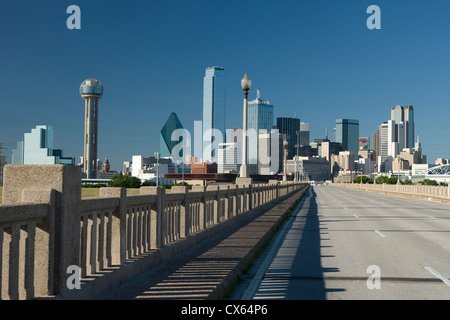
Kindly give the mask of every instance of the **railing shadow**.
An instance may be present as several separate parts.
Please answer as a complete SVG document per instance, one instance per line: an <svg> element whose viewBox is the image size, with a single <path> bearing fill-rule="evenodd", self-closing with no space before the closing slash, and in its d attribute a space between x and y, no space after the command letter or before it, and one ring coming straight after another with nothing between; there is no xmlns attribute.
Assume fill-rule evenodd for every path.
<svg viewBox="0 0 450 320"><path fill-rule="evenodd" d="M334 267L324 268L321 262L321 247L331 247L327 242L326 234L324 225L320 224L316 199L316 194L312 187L308 192L301 208L297 213L295 218L275 258L267 270L259 288L254 297L256 299L277 299L300 300L325 300L327 292L346 291L342 288L325 288L324 273L337 272L340 270Z"/></svg>

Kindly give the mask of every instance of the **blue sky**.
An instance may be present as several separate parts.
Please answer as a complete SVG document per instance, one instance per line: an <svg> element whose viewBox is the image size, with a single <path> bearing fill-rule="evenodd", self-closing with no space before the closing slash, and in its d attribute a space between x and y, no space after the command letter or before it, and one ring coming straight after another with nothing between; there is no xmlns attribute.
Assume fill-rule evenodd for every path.
<svg viewBox="0 0 450 320"><path fill-rule="evenodd" d="M446 0L415 1L411 0L279 0L157 0L103 1L99 0L41 1L3 0L0 4L0 140L8 148L5 152L10 163L11 150L24 133L41 124L54 125L55 147L63 149L66 156L83 156L84 104L78 92L81 81L93 77L103 82L104 91L99 110L99 159L108 156L114 170L120 170L123 162L138 154L149 156L159 149L159 132L171 111L176 112L184 127L193 133L194 121L202 120L202 86L205 67L216 66L225 67L227 87L227 129L242 125L242 91L239 80L248 72L253 83L249 98L253 100L259 87L263 99L270 99L274 107L274 117L297 115L302 121L311 123L311 138L324 138L327 127L330 137L337 118L351 118L360 120L360 136L372 136L379 124L390 118L390 108L396 105L414 105L416 130L431 164L438 157L450 158L450 40L450 2ZM81 8L81 30L68 30L66 8L73 3ZM373 3L381 8L381 30L368 30L366 8Z"/></svg>

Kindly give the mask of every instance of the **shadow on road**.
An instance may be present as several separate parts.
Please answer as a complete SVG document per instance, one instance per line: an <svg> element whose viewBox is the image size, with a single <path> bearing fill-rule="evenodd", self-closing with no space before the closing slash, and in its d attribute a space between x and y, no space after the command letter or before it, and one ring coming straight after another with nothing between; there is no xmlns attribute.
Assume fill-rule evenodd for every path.
<svg viewBox="0 0 450 320"><path fill-rule="evenodd" d="M325 300L327 292L346 291L342 288L326 288L324 281L324 273L337 272L339 268L323 268L321 262L321 247L329 247L326 229L326 225L320 223L318 215L318 209L316 201L316 194L311 187L302 206L295 218L280 248L277 255L266 272L259 289L254 298L256 299Z"/></svg>

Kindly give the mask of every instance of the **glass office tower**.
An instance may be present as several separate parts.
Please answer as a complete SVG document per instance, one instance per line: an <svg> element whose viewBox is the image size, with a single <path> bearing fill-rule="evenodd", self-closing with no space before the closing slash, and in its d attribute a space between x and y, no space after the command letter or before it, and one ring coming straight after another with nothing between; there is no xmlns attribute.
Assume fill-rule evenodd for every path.
<svg viewBox="0 0 450 320"><path fill-rule="evenodd" d="M12 161L13 159L13 164L58 164L57 157L53 156L53 143L54 135L52 126L40 125L33 129L28 133L24 133L24 140L17 143L17 148L13 152Z"/></svg>
<svg viewBox="0 0 450 320"><path fill-rule="evenodd" d="M218 144L226 141L225 134L225 112L226 104L225 73L224 69L219 67L208 67L205 72L203 87L203 155L204 161L211 161L212 157L217 157L217 150L212 150L212 152L205 154L205 150L213 141ZM222 141L213 140L213 134L212 129L217 129L222 135Z"/></svg>
<svg viewBox="0 0 450 320"><path fill-rule="evenodd" d="M292 159L296 154L296 150L295 146L297 143L297 131L300 131L300 119L298 118L282 117L277 118L277 122L276 126L281 136L285 135L288 145L287 144L288 156L287 154L288 159Z"/></svg>
<svg viewBox="0 0 450 320"><path fill-rule="evenodd" d="M160 152L162 158L171 157L173 148L181 142L179 141L172 141L172 134L175 130L180 129L184 129L177 115L172 112L169 116L165 124L160 132ZM176 157L182 160L186 160L183 157L183 149L181 149L180 154L176 155ZM185 137L181 138L185 140Z"/></svg>
<svg viewBox="0 0 450 320"><path fill-rule="evenodd" d="M337 119L336 121L335 142L338 142L342 144L342 151L350 151L354 153L355 158L357 158L359 149L359 120L347 119Z"/></svg>

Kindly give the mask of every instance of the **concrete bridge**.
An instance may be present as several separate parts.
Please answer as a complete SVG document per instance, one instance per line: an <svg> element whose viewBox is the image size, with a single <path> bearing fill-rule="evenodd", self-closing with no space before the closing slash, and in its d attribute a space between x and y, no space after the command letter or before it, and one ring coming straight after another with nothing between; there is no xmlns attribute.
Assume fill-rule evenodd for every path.
<svg viewBox="0 0 450 320"><path fill-rule="evenodd" d="M126 196L126 188L100 188L100 198L81 199L81 173L78 167L53 165L49 166L7 165L4 170L3 203L0 207L0 299L95 299L106 295L117 287L148 271L171 263L197 250L203 251L210 258L197 262L204 265L208 260L208 272L214 274L214 280L208 282L207 289L198 284L196 298L221 298L288 213L291 208L307 189L308 185L288 182L284 183L222 186L194 187L190 191L185 187L173 187L170 193L161 187L141 187L140 195ZM150 276L149 281L157 281L163 274ZM225 245L215 246L225 239L232 242ZM194 273L188 277L194 280Z"/></svg>
<svg viewBox="0 0 450 320"><path fill-rule="evenodd" d="M124 188L102 188L99 198L81 199L79 168L59 166L5 166L3 203L0 207L0 231L1 299L88 299L107 300L254 299L450 299L449 204L448 187L372 186L339 184L315 187L294 182L243 186L200 187L189 190L184 187L167 192L163 188L143 187L140 195L127 196Z"/></svg>

